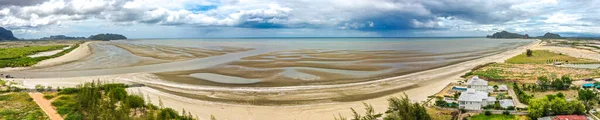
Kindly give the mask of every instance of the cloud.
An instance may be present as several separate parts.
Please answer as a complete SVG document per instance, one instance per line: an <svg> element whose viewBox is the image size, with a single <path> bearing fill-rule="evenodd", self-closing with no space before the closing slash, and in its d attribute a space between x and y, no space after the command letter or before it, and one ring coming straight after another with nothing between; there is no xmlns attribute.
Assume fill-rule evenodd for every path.
<svg viewBox="0 0 600 120"><path fill-rule="evenodd" d="M0 0L0 8L12 6L26 6L38 4L44 2L44 0Z"/></svg>
<svg viewBox="0 0 600 120"><path fill-rule="evenodd" d="M394 32L428 33L427 31L434 33L489 33L501 30L509 30L523 33L540 31L547 32L555 31L596 33L596 29L600 16L599 2L586 0L577 1L541 0L526 1L514 0L372 0L17 0L0 0L0 26L15 29L28 29L23 31L35 31L45 27L54 27L64 25L72 25L76 22L93 20L105 24L127 27L144 26L162 26L204 28L224 28L218 30L230 29L234 32L237 28L248 29L317 29L364 32L370 35L374 32L383 35L406 35ZM453 32L439 32L441 31L455 31Z"/></svg>

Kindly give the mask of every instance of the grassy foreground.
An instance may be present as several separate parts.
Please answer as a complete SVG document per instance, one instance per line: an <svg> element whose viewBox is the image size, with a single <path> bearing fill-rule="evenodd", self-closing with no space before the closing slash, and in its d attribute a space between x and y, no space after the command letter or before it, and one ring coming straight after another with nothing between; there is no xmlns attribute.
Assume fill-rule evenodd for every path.
<svg viewBox="0 0 600 120"><path fill-rule="evenodd" d="M98 119L117 120L192 120L197 119L189 113L184 110L180 113L170 108L163 107L161 102L159 106L156 106L146 102L143 97L135 95L128 95L127 91L125 90L128 86L124 84L104 84L91 82L93 83L86 83L75 88L66 88L61 90L57 99L51 103L51 104L57 108L57 112L66 120L78 120L85 119L94 120Z"/></svg>
<svg viewBox="0 0 600 120"><path fill-rule="evenodd" d="M507 60L506 59L506 63L523 64L550 64L554 62L577 63L575 64L584 63L582 64L589 63L600 63L597 61L591 60L572 57L570 56L558 53L551 52L547 50L533 50L532 55L533 56L527 56L527 54L525 53L516 56Z"/></svg>
<svg viewBox="0 0 600 120"><path fill-rule="evenodd" d="M3 93L0 97L0 120L40 120L49 119L39 107L29 96L26 92L10 92L8 93Z"/></svg>

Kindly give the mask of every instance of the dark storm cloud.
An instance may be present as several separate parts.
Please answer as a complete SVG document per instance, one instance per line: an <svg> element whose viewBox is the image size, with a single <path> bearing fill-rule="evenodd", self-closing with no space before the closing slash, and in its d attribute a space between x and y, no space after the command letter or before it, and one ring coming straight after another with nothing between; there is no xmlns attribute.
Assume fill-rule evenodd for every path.
<svg viewBox="0 0 600 120"><path fill-rule="evenodd" d="M44 2L48 0L0 0L0 9L4 7L13 6L27 6L39 4Z"/></svg>

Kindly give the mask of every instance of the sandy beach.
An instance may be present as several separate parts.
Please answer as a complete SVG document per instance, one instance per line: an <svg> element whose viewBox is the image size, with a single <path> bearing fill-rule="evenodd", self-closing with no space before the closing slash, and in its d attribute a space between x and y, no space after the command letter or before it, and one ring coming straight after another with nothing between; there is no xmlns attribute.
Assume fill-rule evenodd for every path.
<svg viewBox="0 0 600 120"><path fill-rule="evenodd" d="M81 59L90 55L91 53L89 45L89 44L93 42L86 42L82 44L79 47L64 55L59 57L42 61L31 67L45 67L57 65L75 61Z"/></svg>
<svg viewBox="0 0 600 120"><path fill-rule="evenodd" d="M187 86L180 84L164 81L157 80L152 74L144 73L132 73L124 74L58 78L45 78L25 79L21 78L11 79L22 83L28 87L32 87L38 84L49 86L73 86L88 81L99 80L111 82L140 83L146 84L151 87L137 87L127 89L133 94L139 93L149 98L152 103L158 104L158 100L161 99L164 105L172 108L178 110L184 109L198 115L200 119L208 119L210 115L214 115L219 119L231 120L246 119L250 120L273 119L333 119L333 115L340 114L344 116L352 115L349 108L357 108L360 113L363 107L362 102L371 103L379 113L387 109L387 99L390 97L396 97L405 94L409 96L412 100L419 101L426 100L427 96L433 95L443 88L449 83L453 81L460 80L460 75L464 74L477 65L493 62L501 62L513 56L520 54L526 50L535 46L540 43L537 41L521 47L498 54L443 67L409 74L396 77L364 82L343 84L327 85L305 86L270 87L257 89L253 88L249 89L239 88L232 89L216 87L207 87ZM252 92L261 93L267 93L265 97L273 97L273 99L286 99L317 98L320 96L328 96L333 95L339 97L339 101L343 101L344 97L344 91L348 91L361 90L354 95L368 95L374 93L364 91L386 92L361 101L343 102L328 101L321 103L316 103L297 105L271 106L262 106L242 104L232 104L220 102L213 102L204 100L192 99L153 89L152 87L159 88L168 89L180 92L204 91L195 93L211 95L218 95L226 97L254 97L247 94ZM78 50L67 54L85 54L86 50ZM209 92L214 90L226 93L230 93L231 95ZM240 92L243 96L235 94ZM66 60L74 60L72 59L62 58ZM57 60L52 64L61 61Z"/></svg>

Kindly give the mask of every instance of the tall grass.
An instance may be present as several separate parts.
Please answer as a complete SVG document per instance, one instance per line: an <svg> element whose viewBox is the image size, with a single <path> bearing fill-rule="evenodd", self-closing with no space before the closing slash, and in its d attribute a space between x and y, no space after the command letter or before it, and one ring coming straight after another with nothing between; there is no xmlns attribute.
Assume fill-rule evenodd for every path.
<svg viewBox="0 0 600 120"><path fill-rule="evenodd" d="M600 61L597 61L586 59L577 58L562 54L558 53L551 52L547 50L534 50L533 52L533 56L527 56L526 53L521 54L507 60L506 61L507 63L522 64L550 64L554 62L573 63L600 63Z"/></svg>

